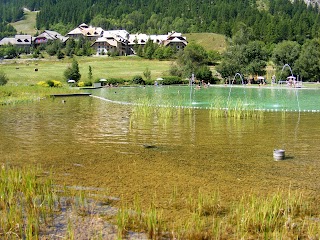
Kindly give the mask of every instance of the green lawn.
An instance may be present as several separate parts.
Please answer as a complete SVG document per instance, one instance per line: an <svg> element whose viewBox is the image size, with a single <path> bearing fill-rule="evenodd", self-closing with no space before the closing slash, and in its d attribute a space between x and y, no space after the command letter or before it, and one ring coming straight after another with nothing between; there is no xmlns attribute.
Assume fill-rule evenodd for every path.
<svg viewBox="0 0 320 240"><path fill-rule="evenodd" d="M134 75L142 75L146 68L150 69L152 80L162 76L167 75L172 62L168 61L148 60L137 57L118 57L114 58L102 56L102 57L80 57L76 58L79 64L80 73L82 74L81 80L86 81L88 80L89 66L91 66L94 80L102 78L121 78L130 80ZM62 60L57 60L53 58L51 59L36 60L28 59L19 59L4 61L0 66L0 71L4 71L9 79L8 85L22 84L26 85L35 84L40 81L53 80L57 80L65 83L65 80L63 74L66 68L71 65L72 60L69 57ZM38 72L34 70L38 68Z"/></svg>

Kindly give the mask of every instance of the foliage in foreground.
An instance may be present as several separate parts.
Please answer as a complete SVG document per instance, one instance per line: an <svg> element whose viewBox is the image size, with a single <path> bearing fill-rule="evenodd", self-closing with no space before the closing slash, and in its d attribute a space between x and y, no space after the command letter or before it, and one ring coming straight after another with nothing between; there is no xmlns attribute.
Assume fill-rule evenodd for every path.
<svg viewBox="0 0 320 240"><path fill-rule="evenodd" d="M73 217L65 221L65 236L69 239L75 239L74 230L76 226L72 224L74 218L80 217L84 219L91 216L94 211L94 215L117 225L118 239L126 238L129 231L146 233L150 239L172 238L177 239L250 239L256 238L275 239L295 239L304 238L319 239L320 224L318 220L319 209L315 208L315 202L307 198L302 192L287 190L278 190L273 193L263 196L252 194L246 195L235 201L223 201L218 190L210 193L201 191L194 195L190 194L187 198L183 197L186 193L174 186L172 192L167 198L165 205L159 201L155 193L150 205L145 206L137 194L133 200L120 199L120 201L109 201L89 207L89 202L85 192L81 191L75 195L64 187L64 193L69 194L67 202L73 210ZM39 174L43 171L39 168L17 169L2 165L0 172L0 237L6 239L18 238L27 239L37 239L46 234L47 227L54 222L56 218L66 217L61 210L62 199L51 178L42 178ZM117 214L108 216L104 211L95 211L105 204L109 205L117 204ZM103 236L103 232L96 232L94 237ZM180 218L173 218L172 214Z"/></svg>
<svg viewBox="0 0 320 240"><path fill-rule="evenodd" d="M123 204L118 213L117 220L120 236L125 237L129 230L142 231L147 232L150 239L160 239L164 238L177 239L289 239L297 239L302 238L317 239L319 236L320 224L316 220L311 203L307 201L302 193L290 191L282 191L279 190L272 194L265 196L260 196L253 194L247 196L243 196L240 200L227 205L222 202L218 191L211 194L205 194L200 191L197 196L186 199L178 198L181 193L177 188L174 188L171 197L165 207L166 208L156 207L160 205L155 198L150 206L142 206L137 195L131 205ZM164 211L174 212L183 209L188 211L175 222L169 220L170 216L165 215Z"/></svg>

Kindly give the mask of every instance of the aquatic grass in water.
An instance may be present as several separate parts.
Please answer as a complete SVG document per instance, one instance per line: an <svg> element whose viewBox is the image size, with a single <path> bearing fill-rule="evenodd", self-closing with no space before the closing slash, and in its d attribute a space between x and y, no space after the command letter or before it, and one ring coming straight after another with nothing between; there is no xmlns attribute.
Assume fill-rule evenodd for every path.
<svg viewBox="0 0 320 240"><path fill-rule="evenodd" d="M117 221L118 233L118 238L121 239L126 236L127 231L128 233L130 221L129 210L127 206L123 205L120 209L118 209L117 217Z"/></svg>
<svg viewBox="0 0 320 240"><path fill-rule="evenodd" d="M307 202L303 201L301 193L295 192L293 193L290 191L286 194L280 191L273 195L263 198L254 195L247 198L242 198L238 203L237 202L232 210L230 222L236 227L235 232L240 239L249 235L263 235L269 238L276 232L280 233L284 236L287 236L291 234L291 230L298 227L301 223L301 217L305 217L310 216L311 212Z"/></svg>
<svg viewBox="0 0 320 240"><path fill-rule="evenodd" d="M211 105L209 112L211 118L220 118L222 117L236 119L259 119L263 118L264 114L264 112L261 108L261 110L255 108L253 102L252 104L245 102L241 99L237 99L236 101L232 102L226 103L224 99L220 98L217 98Z"/></svg>
<svg viewBox="0 0 320 240"><path fill-rule="evenodd" d="M132 204L123 197L120 202L114 204L121 204L118 213L114 216L118 229L118 239L126 238L129 231L144 232L148 235L149 239L173 238L186 239L235 239L258 238L274 239L319 238L320 223L318 219L319 209L313 206L316 201L312 202L301 192L289 190L285 191L278 191L265 197L252 194L230 202L222 202L219 191L209 192L199 191L194 196L190 193L188 199L174 186L171 194L169 194L165 206L158 202L158 198L155 194L149 207L143 205L138 194L134 198ZM56 203L61 201L53 189L52 181L41 181L37 176L38 169L18 170L3 167L0 172L0 237L6 239L18 238L33 239L38 239L40 235L45 229L46 224L53 216L52 211L61 211ZM79 209L85 209L86 214L80 213L81 217L86 217L91 210L87 201L87 194L83 191L77 193L66 187L66 193L71 195L70 199L75 199L69 201L75 213L79 213ZM66 228L66 238L71 239L76 239L74 222L69 218ZM179 210L184 213L174 217L170 215ZM106 216L109 221L111 216ZM47 196L49 192L53 193Z"/></svg>
<svg viewBox="0 0 320 240"><path fill-rule="evenodd" d="M191 195L188 200L187 204L189 207L190 211L201 216L217 216L219 213L221 209L220 198L219 194L217 191L210 195L205 194L200 191L199 190L198 196L195 200Z"/></svg>
<svg viewBox="0 0 320 240"><path fill-rule="evenodd" d="M1 192L0 201L1 211L0 228L0 235L7 236L14 235L20 238L27 237L27 239L32 239L39 234L40 228L47 220L53 208L52 204L53 193L48 197L44 197L48 191L53 192L51 188L51 180L40 182L38 181L36 175L37 169L19 170L12 169L2 166L0 173L0 194Z"/></svg>
<svg viewBox="0 0 320 240"><path fill-rule="evenodd" d="M0 171L0 238L3 239L39 239L41 235L46 234L47 226L53 224L55 218L62 213L61 203L61 199L57 192L53 187L54 186L50 176L43 178L38 174L42 172L40 168L14 169L3 165ZM73 192L68 190L63 194L70 194L66 201L70 203L70 208L74 210L75 216L80 216L84 217L90 214L90 211L85 193L81 192L78 197L79 192ZM66 233L68 239L73 239L74 233L73 227L70 220L65 235Z"/></svg>
<svg viewBox="0 0 320 240"><path fill-rule="evenodd" d="M318 216L311 207L310 203L301 192L285 191L278 191L273 194L266 196L259 196L255 195L243 196L240 200L224 203L220 200L220 195L218 191L210 194L199 191L198 196L194 197L190 194L188 199L184 201L175 186L166 204L163 208L153 200L150 207L141 212L142 207L135 200L132 208L126 204L127 209L121 209L121 211L127 227L126 230L141 231L148 233L149 239L173 238L178 239L249 239L247 238L286 239L303 238L307 236L318 238L319 222L316 216ZM177 209L188 209L189 213L186 212L173 221L170 215ZM136 214L134 209L141 213ZM180 203L180 208L175 205Z"/></svg>
<svg viewBox="0 0 320 240"><path fill-rule="evenodd" d="M161 104L159 104L159 99L155 98L143 98L137 100L133 108L132 113L130 120L130 127L132 128L133 124L139 120L143 119L144 123L156 121L161 125L165 127L172 122L172 118L177 117L181 118L181 116L190 115L195 109L191 107L189 108L178 105L180 101L176 102L172 99L162 99ZM230 102L227 107L226 104L225 99L217 97L211 104L211 106L209 109L209 118L219 118L242 119L262 119L264 116L264 111L255 109L253 104L244 103L241 99L237 99L236 102Z"/></svg>
<svg viewBox="0 0 320 240"><path fill-rule="evenodd" d="M133 108L131 117L130 118L130 127L132 128L133 124L141 119L144 123L156 121L160 125L165 127L172 122L171 119L177 116L181 116L181 112L184 116L186 110L178 107L174 105L172 101L166 100L162 101L160 106L157 99L144 98L142 99L138 99ZM191 109L188 110L191 111Z"/></svg>

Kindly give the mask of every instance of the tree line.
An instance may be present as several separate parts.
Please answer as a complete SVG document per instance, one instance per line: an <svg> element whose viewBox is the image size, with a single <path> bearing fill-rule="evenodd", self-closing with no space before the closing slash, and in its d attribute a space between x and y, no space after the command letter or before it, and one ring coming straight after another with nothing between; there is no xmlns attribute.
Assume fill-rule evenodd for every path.
<svg viewBox="0 0 320 240"><path fill-rule="evenodd" d="M228 47L226 51L222 54L220 64L215 67L223 79L233 78L237 72L239 73L247 79L266 75L266 66L271 63L275 74L279 79L285 80L287 76L293 75L300 78L299 80L315 82L320 80L320 38L313 38L315 39L306 40L302 45L295 41L286 40L274 45L268 45L261 41L250 41L246 43L236 43L232 42ZM293 73L291 73L289 68L284 68L285 65L289 65Z"/></svg>
<svg viewBox="0 0 320 240"><path fill-rule="evenodd" d="M276 43L286 40L296 41L302 44L305 40L319 37L320 23L318 7L307 6L303 0L275 0L263 1L241 0L166 0L162 1L156 0L71 0L66 1L46 0L0 0L0 22L10 22L18 20L23 17L22 7L27 7L31 10L40 10L37 16L37 28L56 30L64 34L74 27L83 22L107 29L125 29L132 33L141 32L152 34L164 34L173 30L185 33L194 32L213 32L223 34L230 38L237 33L239 28L244 25L248 28L248 33L251 40L258 40L267 43Z"/></svg>

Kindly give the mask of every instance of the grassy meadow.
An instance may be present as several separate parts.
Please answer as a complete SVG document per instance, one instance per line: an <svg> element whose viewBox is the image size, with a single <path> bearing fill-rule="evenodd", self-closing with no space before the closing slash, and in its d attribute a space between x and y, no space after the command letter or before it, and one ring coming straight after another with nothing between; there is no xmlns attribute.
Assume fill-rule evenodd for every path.
<svg viewBox="0 0 320 240"><path fill-rule="evenodd" d="M122 78L130 81L134 75L139 75L143 76L143 73L148 67L151 72L151 78L154 79L168 74L171 62L169 61L146 60L138 57L118 57L114 58L102 56L100 57L79 57L75 58L78 60L81 77L81 81L88 81L89 66L92 67L93 80L104 78L106 79L111 78ZM18 59L5 61L4 64L0 64L0 71L4 71L9 79L8 85L14 85L19 84L26 85L35 84L40 81L55 80L63 82L67 82L63 74L67 67L71 65L72 59L68 58L61 60L53 59L33 60L35 59ZM38 68L38 72L34 70Z"/></svg>
<svg viewBox="0 0 320 240"><path fill-rule="evenodd" d="M0 70L5 73L9 80L5 86L0 86L0 104L12 104L22 102L38 100L55 93L72 93L78 90L70 88L64 76L64 71L71 65L72 59L66 58L62 60L58 60L54 58L48 58L40 60L30 59L25 58L23 59L5 60L0 66ZM169 61L146 60L138 57L118 57L114 58L103 56L105 57L78 57L77 59L81 76L81 81L89 81L89 65L92 69L93 81L103 78L121 78L125 80L131 80L135 75L139 75L143 76L143 72L148 68L151 72L151 78L154 79L168 74L171 62ZM49 81L48 80L60 81L63 87L57 88L52 88L37 86L37 83Z"/></svg>

